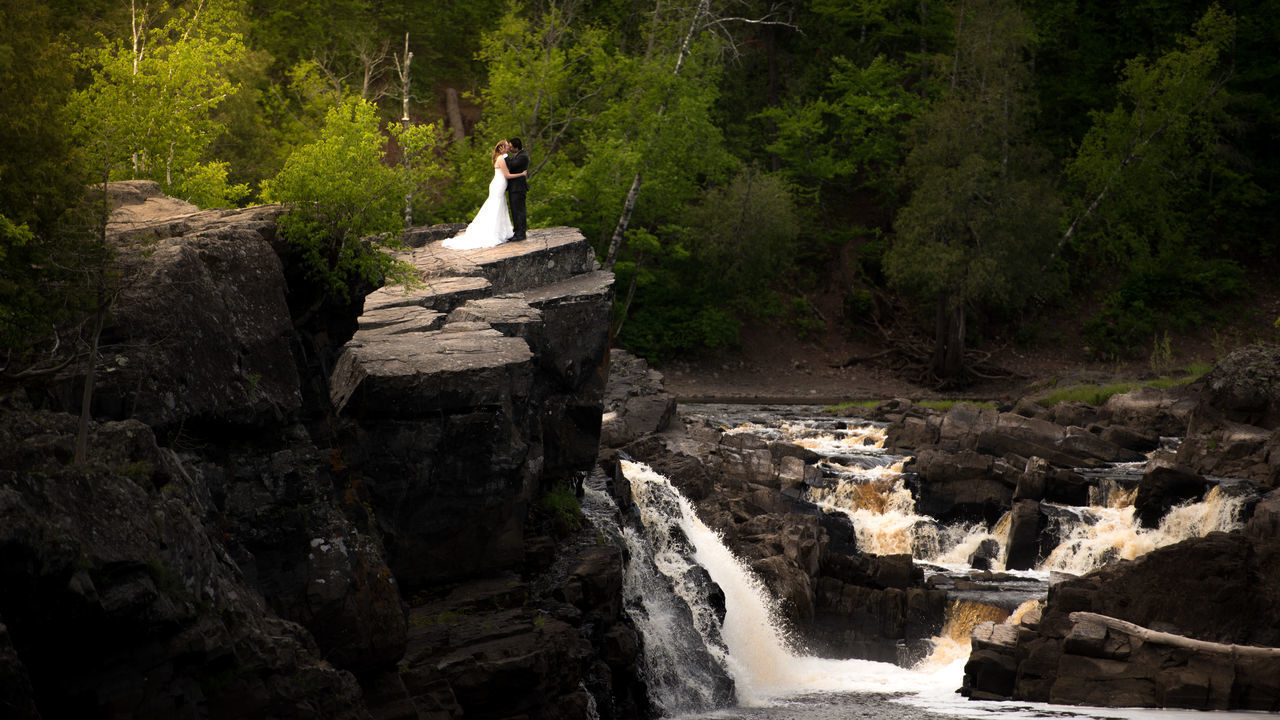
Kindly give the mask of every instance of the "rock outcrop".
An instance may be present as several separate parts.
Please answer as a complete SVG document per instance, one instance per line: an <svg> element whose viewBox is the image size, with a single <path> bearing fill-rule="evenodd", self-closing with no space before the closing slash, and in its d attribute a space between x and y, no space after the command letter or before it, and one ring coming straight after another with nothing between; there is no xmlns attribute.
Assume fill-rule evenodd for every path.
<svg viewBox="0 0 1280 720"><path fill-rule="evenodd" d="M1130 427L1148 427L1161 434L1187 432L1176 454L1156 453L1136 487L1135 516L1145 527L1155 527L1172 507L1216 492L1242 499L1248 524L1243 530L1189 539L1051 586L1044 611L1031 613L1015 625L985 625L975 631L962 692L974 698L1027 700L1070 704L1280 711L1280 529L1280 493L1277 489L1277 428L1280 424L1280 347L1252 346L1233 352L1198 382L1170 392L1147 389L1110 399L1099 411L1100 423L1115 418Z"/></svg>
<svg viewBox="0 0 1280 720"><path fill-rule="evenodd" d="M90 430L91 463L71 465L76 419L64 413L10 412L0 416L0 604L11 642L0 688L26 680L31 693L16 706L36 711L6 717L95 717L116 715L149 718L206 717L368 718L356 678L326 662L309 631L268 611L224 546L222 528L205 520L217 514L207 486L191 477L173 451L158 447L150 428L135 420L95 423Z"/></svg>
<svg viewBox="0 0 1280 720"><path fill-rule="evenodd" d="M1198 401L1190 415L1186 437L1178 451L1178 461L1194 472L1206 475L1249 478L1265 489L1280 486L1280 395L1280 345L1254 345L1232 352L1189 389L1198 392Z"/></svg>
<svg viewBox="0 0 1280 720"><path fill-rule="evenodd" d="M70 372L58 386L7 399L0 434L0 700L28 716L234 717L555 717L595 705L602 718L639 717L646 706L635 668L638 641L620 606L620 558L603 556L579 518L546 504L549 493L571 490L595 464L605 384L613 276L597 270L582 235L570 229L535 230L527 242L468 254L441 249L448 228L413 230L412 256L427 279L421 288L379 290L355 305L320 302L274 229L283 207L204 212L160 195L153 183L112 184L109 240L120 263L123 289L104 329L87 464L72 465L80 378ZM454 611L476 620L441 642L428 618ZM516 699L506 682L516 676L528 691Z"/></svg>
<svg viewBox="0 0 1280 720"><path fill-rule="evenodd" d="M589 472L594 463L607 370L607 347L612 298L612 275L596 270L590 248L576 230L537 230L527 241L460 253L431 244L414 251L409 258L431 280L422 288L384 288L368 298L360 329L341 354L330 384L334 406L351 427L342 433L339 447L346 477L372 503L395 575L409 594L438 583L518 568L523 561L524 523L530 504L557 481L568 482Z"/></svg>

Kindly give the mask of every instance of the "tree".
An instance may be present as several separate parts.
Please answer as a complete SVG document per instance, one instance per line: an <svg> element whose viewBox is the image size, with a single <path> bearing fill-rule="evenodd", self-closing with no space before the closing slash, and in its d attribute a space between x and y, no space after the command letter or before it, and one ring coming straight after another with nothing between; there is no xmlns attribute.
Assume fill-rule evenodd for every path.
<svg viewBox="0 0 1280 720"><path fill-rule="evenodd" d="M679 178L688 159L697 155L672 153L673 133L665 131L672 126L687 130L700 120L710 127L710 106L698 102L699 97L706 98L709 88L705 85L696 93L699 84L718 69L714 61L719 43L728 37L725 27L736 22L759 24L784 24L777 9L772 7L759 17L752 19L717 14L710 0L697 0L684 5L676 3L655 8L647 29L647 46L635 66L636 71L631 77L637 90L625 107L630 111L635 133L624 136L622 145L611 148L632 174L605 256L604 267L612 268L625 237L648 173L650 177L649 186ZM689 111L706 113L702 119ZM689 151L694 148L686 144L684 150Z"/></svg>
<svg viewBox="0 0 1280 720"><path fill-rule="evenodd" d="M1113 110L1092 112L1093 124L1066 169L1066 176L1077 196L1074 216L1059 241L1057 251L1088 230L1091 222L1103 227L1088 238L1104 256L1114 261L1147 257L1160 251L1195 254L1193 212L1211 197L1213 181L1228 183L1227 192L1233 197L1258 200L1260 191L1236 168L1230 167L1223 129L1229 124L1226 55L1234 36L1234 20L1214 4L1200 20L1192 36L1179 39L1178 46L1151 62L1140 55L1125 64L1118 92L1120 98Z"/></svg>
<svg viewBox="0 0 1280 720"><path fill-rule="evenodd" d="M759 116L772 122L777 131L766 149L782 158L782 170L795 182L802 183L818 192L824 184L834 179L847 180L867 170L868 182L888 178L886 170L900 160L902 142L909 123L924 107L924 100L905 86L905 70L883 56L877 56L864 68L843 57L833 58L829 79L823 94L811 100L763 110Z"/></svg>
<svg viewBox="0 0 1280 720"><path fill-rule="evenodd" d="M203 205L231 205L248 192L247 186L229 187L226 183L226 166L206 165L205 152L217 131L211 111L236 89L227 76L229 66L241 59L246 50L236 27L239 19L232 4L226 0L197 0L194 4L172 10L165 2L154 7L131 0L129 34L123 38L100 37L101 45L76 56L92 77L89 86L72 97L70 105L75 126L95 168L104 168L109 179L153 179L167 192Z"/></svg>
<svg viewBox="0 0 1280 720"><path fill-rule="evenodd" d="M295 149L278 176L264 184L263 195L270 201L290 204L290 210L279 222L281 234L300 256L301 264L310 280L322 290L317 303L329 298L347 302L357 288L381 283L386 276L399 283L413 282L413 268L378 248L394 243L394 238L402 228L402 200L410 180L401 169L384 163L385 136L381 133L375 106L353 96L329 112L318 141ZM429 154L435 126L419 126L400 135L415 153ZM430 166L422 162L415 167L418 173L429 174Z"/></svg>
<svg viewBox="0 0 1280 720"><path fill-rule="evenodd" d="M1060 209L1045 165L1046 154L1028 139L1031 109L1029 53L1032 29L1012 0L966 0L958 11L956 40L945 94L921 118L905 170L914 190L895 221L895 242L885 258L885 269L892 283L935 309L934 347L928 370L945 384L961 382L966 374L965 347L967 314L971 307L1016 307L1045 287L1053 269L1045 265L1055 240Z"/></svg>
<svg viewBox="0 0 1280 720"><path fill-rule="evenodd" d="M64 105L73 87L73 69L66 46L54 35L52 15L44 4L12 3L0 15L0 96L11 99L0 113L0 354L0 374L13 375L60 363L71 344L66 337L54 342L55 328L81 311L72 282L76 276L69 270L80 247L65 233L58 232L67 208L77 203L87 181L65 122ZM58 345L60 351L51 357L39 352Z"/></svg>

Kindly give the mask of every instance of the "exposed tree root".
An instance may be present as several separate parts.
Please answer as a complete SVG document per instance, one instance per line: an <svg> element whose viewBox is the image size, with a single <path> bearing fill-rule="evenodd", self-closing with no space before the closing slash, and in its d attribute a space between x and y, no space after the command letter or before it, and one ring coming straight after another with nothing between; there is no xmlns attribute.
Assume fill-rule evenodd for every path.
<svg viewBox="0 0 1280 720"><path fill-rule="evenodd" d="M991 361L993 353L974 349L964 350L964 371L960 377L942 377L936 373L933 362L934 346L932 339L926 337L916 329L897 322L887 328L876 316L869 318L879 333L886 349L869 355L851 357L833 367L846 368L861 364L869 364L887 369L899 379L937 391L946 391L963 389L978 381L1017 380L1027 379L1026 375L997 365ZM893 316L902 317L904 312L892 312Z"/></svg>

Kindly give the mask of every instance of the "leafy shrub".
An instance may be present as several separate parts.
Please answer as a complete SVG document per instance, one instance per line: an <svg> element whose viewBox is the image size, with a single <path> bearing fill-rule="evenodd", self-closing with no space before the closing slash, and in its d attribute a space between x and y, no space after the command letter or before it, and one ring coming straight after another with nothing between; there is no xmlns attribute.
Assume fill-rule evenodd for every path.
<svg viewBox="0 0 1280 720"><path fill-rule="evenodd" d="M1098 356L1109 358L1129 358L1141 351L1148 339L1170 329L1181 330L1199 326L1220 317L1223 302L1243 296L1246 291L1243 271L1235 262L1225 259L1199 261L1192 258L1166 255L1141 261L1135 264L1116 292L1108 298L1102 311L1084 324L1085 336Z"/></svg>
<svg viewBox="0 0 1280 720"><path fill-rule="evenodd" d="M586 520L582 513L580 504L574 491L567 483L561 482L552 487L539 501L538 507L546 517L550 524L553 534L559 537L563 537L585 526Z"/></svg>
<svg viewBox="0 0 1280 720"><path fill-rule="evenodd" d="M717 349L735 347L739 344L740 321L732 314L718 307L701 307L690 305L658 305L633 308L619 338L623 345L634 353L652 363L676 357L693 356Z"/></svg>

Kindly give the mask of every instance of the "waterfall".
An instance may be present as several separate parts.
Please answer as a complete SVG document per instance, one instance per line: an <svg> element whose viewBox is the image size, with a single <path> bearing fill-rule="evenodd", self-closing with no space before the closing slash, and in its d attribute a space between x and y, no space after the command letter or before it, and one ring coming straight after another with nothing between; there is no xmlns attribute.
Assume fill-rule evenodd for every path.
<svg viewBox="0 0 1280 720"><path fill-rule="evenodd" d="M787 629L764 585L697 516L693 505L666 478L642 464L621 462L634 500L621 529L613 520L618 511L607 494L588 487L584 509L600 529L625 547L627 559L624 591L628 611L643 639L642 668L653 704L666 716L789 718L876 716L909 717L912 711L898 708L882 713L888 701L954 717L1045 717L1045 712L1070 717L1094 717L1062 708L1024 703L1016 707L963 700L953 692L960 685L973 627L984 620L1016 624L1029 609L1043 605L1042 587L1050 569L1082 573L1121 557L1130 557L1191 536L1237 527L1241 501L1214 490L1203 501L1172 509L1158 530L1140 530L1133 517L1131 481L1112 483L1097 497L1101 504L1086 508L1053 506L1062 543L1037 571L1001 574L1016 581L997 590L1001 600L988 601L982 586L956 593L932 655L910 669L868 660L837 660L807 656L789 642ZM861 550L878 553L906 552L934 564L927 572L943 572L940 566L967 565L970 555L1004 546L1010 526L1008 515L990 529L981 525L948 527L917 513L901 472L903 459L884 454L882 429L824 418L822 428L795 421L771 428L756 422L725 430L729 433L751 431L773 440L793 441L820 453L823 479L806 479L805 499L846 514L855 525ZM1107 717L1144 717L1133 712L1108 709ZM967 568L946 568L946 573L968 578ZM1003 562L997 550L991 564L998 571ZM1021 596L1035 596L1011 612ZM1013 588L1020 581L1033 589ZM805 704L816 703L812 715Z"/></svg>
<svg viewBox="0 0 1280 720"><path fill-rule="evenodd" d="M1245 499L1241 497L1230 497L1215 485L1202 501L1188 503L1171 509L1156 529L1148 530L1140 527L1134 517L1134 506L1130 504L1108 507L1094 506L1059 519L1059 533L1062 539L1042 564L1042 569L1083 574L1103 565L1123 559L1133 559L1161 547L1219 530L1226 531L1239 527L1239 514ZM1132 503L1132 494L1127 497L1127 502Z"/></svg>
<svg viewBox="0 0 1280 720"><path fill-rule="evenodd" d="M629 572L625 582L629 606L634 592L640 613L634 618L645 642L645 671L651 683L651 699L669 715L702 711L726 704L715 693L724 686L706 682L723 668L732 679L733 701L742 706L762 706L778 698L814 692L903 693L918 689L919 675L893 665L865 660L833 660L802 655L791 646L773 600L756 576L724 544L719 536L698 519L692 506L667 479L641 463L623 462L623 470L631 487L642 532L628 528L621 533L632 556L629 566L643 569L638 573ZM724 618L719 622L713 594L686 578L692 565L701 566L723 592ZM642 553L657 547L661 556L651 564L643 562ZM954 677L945 684L959 683L959 668L947 668ZM689 689L678 687L682 682L694 686ZM702 642L690 641L695 634ZM657 575L646 575L650 567Z"/></svg>
<svg viewBox="0 0 1280 720"><path fill-rule="evenodd" d="M654 492L648 492L636 506L643 527L618 527L613 518L614 502L605 492L586 486L583 509L596 527L610 536L626 550L627 561L623 580L626 609L643 640L642 671L652 701L668 715L699 712L730 704L733 698L733 684L726 667L726 651L721 636L716 608L715 589L708 576L694 560L692 551L679 528L679 504L674 489L660 504Z"/></svg>

